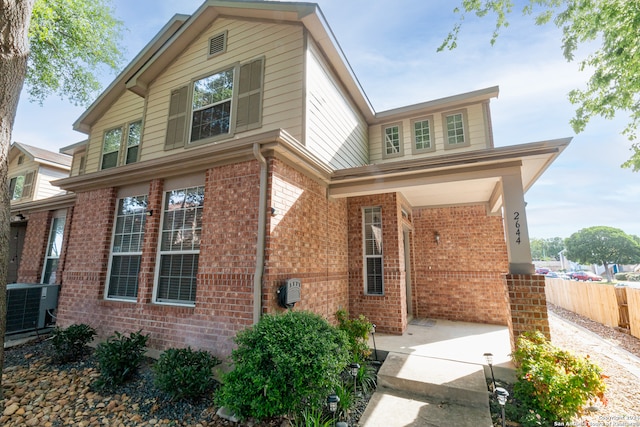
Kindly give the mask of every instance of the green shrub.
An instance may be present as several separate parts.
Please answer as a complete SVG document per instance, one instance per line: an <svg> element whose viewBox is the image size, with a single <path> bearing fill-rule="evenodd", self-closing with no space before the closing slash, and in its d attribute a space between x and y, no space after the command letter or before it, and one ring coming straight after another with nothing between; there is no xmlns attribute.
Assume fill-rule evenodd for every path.
<svg viewBox="0 0 640 427"><path fill-rule="evenodd" d="M311 410L322 408L328 394L340 384L340 375L349 361L348 342L345 334L316 314L298 311L289 311L283 314L265 315L254 327L241 331L236 337L237 348L231 353L235 368L223 377L223 386L216 395L217 403L228 408L241 418L252 417L259 420L279 416L301 413L304 409Z"/></svg>
<svg viewBox="0 0 640 427"><path fill-rule="evenodd" d="M137 371L144 357L146 343L148 339L148 335L144 335L139 331L131 333L128 337L117 332L106 340L98 345L96 349L96 354L98 361L100 376L97 381L97 386L101 388L112 387L120 385L130 379Z"/></svg>
<svg viewBox="0 0 640 427"><path fill-rule="evenodd" d="M309 408L304 408L292 421L292 427L334 427L334 421L332 417L318 408L313 409Z"/></svg>
<svg viewBox="0 0 640 427"><path fill-rule="evenodd" d="M369 364L365 364L360 367L358 372L357 379L357 385L364 394L368 394L373 392L377 386L377 370Z"/></svg>
<svg viewBox="0 0 640 427"><path fill-rule="evenodd" d="M337 311L335 316L338 321L338 328L346 332L349 342L349 347L352 354L352 358L354 362L362 363L370 356L371 352L368 342L369 334L372 329L372 324L364 315L360 315L356 318L349 318L348 312L344 310Z"/></svg>
<svg viewBox="0 0 640 427"><path fill-rule="evenodd" d="M92 341L96 333L95 329L88 325L84 324L74 324L65 329L57 327L53 330L52 344L54 349L54 354L53 358L55 362L62 363L74 362L84 356L87 352L87 344Z"/></svg>
<svg viewBox="0 0 640 427"><path fill-rule="evenodd" d="M620 273L616 273L615 275L615 279L619 281L640 281L640 273L627 272L624 272Z"/></svg>
<svg viewBox="0 0 640 427"><path fill-rule="evenodd" d="M169 349L162 353L153 367L155 385L162 391L167 394L173 399L197 399L202 397L215 386L213 367L221 363L219 359L205 351L195 351L190 348Z"/></svg>
<svg viewBox="0 0 640 427"><path fill-rule="evenodd" d="M344 381L333 390L339 399L337 415L347 415L349 411L355 402L355 396L353 388L353 381Z"/></svg>
<svg viewBox="0 0 640 427"><path fill-rule="evenodd" d="M569 422L574 416L581 415L587 404L599 400L606 404L604 378L599 367L586 358L577 356L555 347L548 342L541 332L525 332L519 337L513 357L517 367L516 373L518 380L514 386L514 397L529 410L527 425L544 425L556 422ZM531 424L542 419L543 424Z"/></svg>

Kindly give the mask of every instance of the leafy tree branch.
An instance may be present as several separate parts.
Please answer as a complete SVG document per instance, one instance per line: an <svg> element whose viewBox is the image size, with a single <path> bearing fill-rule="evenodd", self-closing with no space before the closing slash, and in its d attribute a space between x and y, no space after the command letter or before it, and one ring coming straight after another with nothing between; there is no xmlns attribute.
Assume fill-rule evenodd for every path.
<svg viewBox="0 0 640 427"><path fill-rule="evenodd" d="M631 142L632 156L622 166L640 172L640 145L637 141L637 133L640 123L640 2L623 0L598 1L582 0L529 0L521 9L523 15L532 16L536 25L543 25L551 22L562 31L562 51L567 61L574 61L576 52L581 47L597 46L586 58L579 61L579 69L591 73L585 89L577 88L568 93L570 102L576 106L575 114L570 123L576 133L582 132L592 118L598 116L611 120L618 113L629 114L629 120L622 132ZM453 11L460 14L460 19L446 37L438 50L455 49L462 25L467 15L472 14L478 17L493 16L496 24L490 40L493 46L502 30L510 25L508 18L514 11L514 0L463 0L460 6Z"/></svg>

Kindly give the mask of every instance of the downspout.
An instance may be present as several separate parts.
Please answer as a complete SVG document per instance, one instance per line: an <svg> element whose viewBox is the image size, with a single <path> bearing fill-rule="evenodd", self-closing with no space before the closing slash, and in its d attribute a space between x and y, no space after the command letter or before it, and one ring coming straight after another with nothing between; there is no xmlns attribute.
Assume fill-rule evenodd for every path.
<svg viewBox="0 0 640 427"><path fill-rule="evenodd" d="M257 243L256 248L256 264L254 276L253 293L253 323L255 324L260 320L262 312L262 283L265 261L265 243L266 239L265 232L266 225L267 195L267 186L268 174L267 161L261 153L259 143L254 143L253 148L253 153L255 157L260 164L260 186L258 218Z"/></svg>

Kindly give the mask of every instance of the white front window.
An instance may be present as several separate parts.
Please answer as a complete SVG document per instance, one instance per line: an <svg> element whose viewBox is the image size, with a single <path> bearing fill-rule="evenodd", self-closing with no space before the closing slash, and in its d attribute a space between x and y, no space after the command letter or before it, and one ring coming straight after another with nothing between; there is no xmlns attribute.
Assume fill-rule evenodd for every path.
<svg viewBox="0 0 640 427"><path fill-rule="evenodd" d="M127 197L119 199L115 219L111 253L106 297L112 299L136 300L138 293L138 280L142 251L147 204L147 195Z"/></svg>
<svg viewBox="0 0 640 427"><path fill-rule="evenodd" d="M204 202L204 186L167 191L165 195L161 223L159 260L157 264L155 298L155 302L174 304L195 304L197 275L202 226L202 214Z"/></svg>
<svg viewBox="0 0 640 427"><path fill-rule="evenodd" d="M56 283L56 278L58 263L62 250L65 222L66 218L63 216L53 218L51 226L42 276L41 283L50 284Z"/></svg>
<svg viewBox="0 0 640 427"><path fill-rule="evenodd" d="M383 280L383 253L382 222L381 207L369 207L363 209L363 234L364 256L365 292L371 295L383 295L384 291Z"/></svg>

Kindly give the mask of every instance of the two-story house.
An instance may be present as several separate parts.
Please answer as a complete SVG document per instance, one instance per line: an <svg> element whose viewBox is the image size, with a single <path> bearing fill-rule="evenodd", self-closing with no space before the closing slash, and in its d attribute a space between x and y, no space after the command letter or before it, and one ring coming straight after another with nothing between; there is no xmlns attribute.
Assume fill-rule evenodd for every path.
<svg viewBox="0 0 640 427"><path fill-rule="evenodd" d="M10 207L11 212L10 216L9 263L7 273L7 283L17 282L19 275L28 282L51 283L56 282L56 271L62 248L62 233L64 229L66 210L72 203L73 196L68 195L58 187L51 184L51 181L69 176L72 159L69 155L53 152L15 141L10 147L8 162L8 172ZM47 222L42 225L36 221L31 222L31 213L35 210L46 212ZM36 257L37 263L31 263L34 247L43 247ZM23 253L26 238L29 252ZM36 230L40 225L43 230Z"/></svg>
<svg viewBox="0 0 640 427"><path fill-rule="evenodd" d="M515 335L533 327L548 332L543 277L534 275L529 248L524 193L570 142L565 139L494 148L489 104L498 92L497 86L382 112L373 110L317 5L312 3L206 1L191 15L176 15L134 59L73 126L88 135L87 141L60 150L74 156L71 176L55 182L64 190L75 193L75 203L65 229L64 266L60 278L59 324L90 323L102 336L141 329L149 335L152 349L192 346L227 356L232 349L234 334L258 321L262 314L282 311L278 291L290 279L298 279L291 296L295 310L311 310L333 321L336 310L346 309L353 315L364 314L383 332L402 334L411 318L435 318L508 325Z"/></svg>

